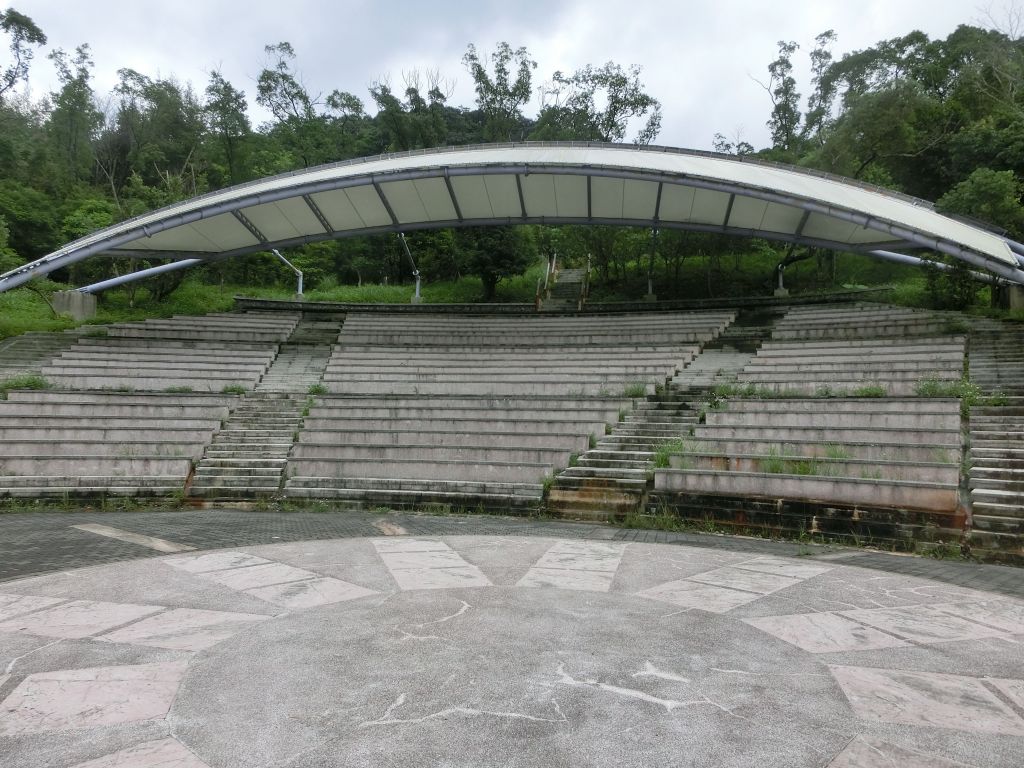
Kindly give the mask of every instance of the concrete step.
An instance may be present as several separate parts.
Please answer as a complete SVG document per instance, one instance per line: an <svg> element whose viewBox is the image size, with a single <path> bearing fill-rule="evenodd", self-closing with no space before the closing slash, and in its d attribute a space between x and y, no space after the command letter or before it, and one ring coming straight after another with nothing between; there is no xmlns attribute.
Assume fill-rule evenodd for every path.
<svg viewBox="0 0 1024 768"><path fill-rule="evenodd" d="M196 468L194 478L207 477L248 476L280 477L281 471L287 464L283 461L274 466L267 466L247 464L225 465L218 466L205 463Z"/></svg>
<svg viewBox="0 0 1024 768"><path fill-rule="evenodd" d="M972 508L978 504L996 504L1009 509L1016 509L1018 515L1024 515L1024 492L1011 490L989 489L971 489Z"/></svg>
<svg viewBox="0 0 1024 768"><path fill-rule="evenodd" d="M237 467L246 470L259 468L279 470L287 464L287 457L241 457L237 458L227 457L207 457L203 459L196 472L206 469L216 472L219 468L224 474L231 474L227 470Z"/></svg>
<svg viewBox="0 0 1024 768"><path fill-rule="evenodd" d="M281 496L281 492L278 487L250 486L238 486L236 487L215 487L190 489L190 495L195 498L210 500L248 500L256 498L269 498Z"/></svg>
<svg viewBox="0 0 1024 768"><path fill-rule="evenodd" d="M254 487L278 489L280 485L281 475L272 477L259 475L247 476L225 475L227 476L205 475L195 479L190 488L192 493L202 490L220 488Z"/></svg>

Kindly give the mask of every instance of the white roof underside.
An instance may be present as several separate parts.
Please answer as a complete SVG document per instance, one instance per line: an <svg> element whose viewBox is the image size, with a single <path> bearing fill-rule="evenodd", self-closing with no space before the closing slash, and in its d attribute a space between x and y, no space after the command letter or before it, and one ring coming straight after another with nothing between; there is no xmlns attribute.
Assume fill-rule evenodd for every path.
<svg viewBox="0 0 1024 768"><path fill-rule="evenodd" d="M804 240L856 250L923 246L929 238L1015 268L1018 262L1004 239L993 233L934 212L927 204L853 183L776 166L718 156L611 145L489 145L434 151L338 164L267 179L205 195L123 223L78 240L43 260L83 253L151 252L174 256L236 254L317 239L393 229L525 221L623 223L700 228Z"/></svg>

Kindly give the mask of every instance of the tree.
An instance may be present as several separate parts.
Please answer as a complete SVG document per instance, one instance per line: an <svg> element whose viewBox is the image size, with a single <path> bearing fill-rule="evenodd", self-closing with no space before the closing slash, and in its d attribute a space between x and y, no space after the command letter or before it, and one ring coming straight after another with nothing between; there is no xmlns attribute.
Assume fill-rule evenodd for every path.
<svg viewBox="0 0 1024 768"><path fill-rule="evenodd" d="M13 62L0 72L0 104L4 103L4 96L20 83L27 81L30 65L34 55L32 47L46 45L47 37L31 18L10 7L5 11L0 12L0 30L10 36L9 48Z"/></svg>
<svg viewBox="0 0 1024 768"><path fill-rule="evenodd" d="M370 89L371 96L379 109L376 119L382 151L406 151L414 149L435 147L446 143L448 131L447 122L445 85L436 71L427 73L427 98L422 95L421 76L417 70L405 75L405 101L400 100L391 90L390 83L385 80L374 82Z"/></svg>
<svg viewBox="0 0 1024 768"><path fill-rule="evenodd" d="M488 141L511 141L522 135L521 125L523 121L521 109L530 99L532 92L531 84L532 72L537 66L524 46L514 50L507 42L499 42L494 53L481 59L474 45L470 43L463 57L463 62L473 78L479 108L485 117L484 138ZM493 76L488 70L488 64L493 71Z"/></svg>
<svg viewBox="0 0 1024 768"><path fill-rule="evenodd" d="M624 139L631 121L646 119L634 139L635 144L648 144L659 134L661 121L661 106L658 100L646 93L640 79L641 68L633 65L626 70L611 61L600 67L587 66L568 77L556 71L551 82L542 89L542 108L531 139L540 140L574 139L619 142Z"/></svg>
<svg viewBox="0 0 1024 768"><path fill-rule="evenodd" d="M0 275L21 265L23 261L14 250L9 247L9 229L6 221L4 217L0 214Z"/></svg>
<svg viewBox="0 0 1024 768"><path fill-rule="evenodd" d="M61 88L58 92L51 94L52 107L47 126L55 156L60 159L58 166L69 182L82 181L91 179L94 163L92 144L97 132L102 124L103 116L94 105L91 78L93 63L88 45L84 44L77 48L72 58L61 49L54 50L49 57L54 63Z"/></svg>
<svg viewBox="0 0 1024 768"><path fill-rule="evenodd" d="M243 142L251 133L251 127L246 113L247 105L244 92L237 89L215 69L210 75L210 80L206 89L206 103L203 110L210 132L217 137L224 157L227 173L227 183L235 183L244 180L242 149Z"/></svg>
<svg viewBox="0 0 1024 768"><path fill-rule="evenodd" d="M813 90L808 102L802 135L805 139L821 132L829 123L835 96L835 83L827 77L833 58L829 46L835 43L837 36L833 30L828 30L815 37L816 46L810 53Z"/></svg>
<svg viewBox="0 0 1024 768"><path fill-rule="evenodd" d="M538 253L528 228L512 226L494 226L459 230L457 239L469 272L481 278L483 290L482 301L494 300L497 285L502 279L522 273L538 259Z"/></svg>
<svg viewBox="0 0 1024 768"><path fill-rule="evenodd" d="M800 94L797 90L796 82L793 76L792 54L800 47L794 42L778 41L779 56L768 67L770 77L768 82L764 87L769 93L773 106L770 118L767 123L770 130L774 148L788 152L796 150L795 144L799 129L801 114L799 107Z"/></svg>
<svg viewBox="0 0 1024 768"><path fill-rule="evenodd" d="M955 186L937 201L936 208L941 212L971 217L1004 228L1013 239L1024 239L1024 207L1021 202L1024 186L1011 171L997 171L987 168L978 168L966 179Z"/></svg>

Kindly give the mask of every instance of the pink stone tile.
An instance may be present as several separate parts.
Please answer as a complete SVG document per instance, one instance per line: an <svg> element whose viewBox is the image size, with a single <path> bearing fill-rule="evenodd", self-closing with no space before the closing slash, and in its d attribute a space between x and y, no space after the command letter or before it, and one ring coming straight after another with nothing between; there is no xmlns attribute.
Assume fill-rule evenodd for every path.
<svg viewBox="0 0 1024 768"><path fill-rule="evenodd" d="M843 615L860 623L872 626L919 643L934 643L987 638L1003 636L1005 632L954 616L934 606L919 605L882 609L862 609L839 612Z"/></svg>
<svg viewBox="0 0 1024 768"><path fill-rule="evenodd" d="M378 553L415 552L438 551L446 551L450 549L447 544L442 541L432 539L402 538L377 539L372 542Z"/></svg>
<svg viewBox="0 0 1024 768"><path fill-rule="evenodd" d="M767 573L801 579L811 578L834 569L834 566L817 564L818 563L783 558L764 557L734 564L734 567L763 573Z"/></svg>
<svg viewBox="0 0 1024 768"><path fill-rule="evenodd" d="M1013 679L987 678L987 682L996 688L1005 696L1013 702L1020 710L1024 710L1024 680Z"/></svg>
<svg viewBox="0 0 1024 768"><path fill-rule="evenodd" d="M0 735L8 735L121 724L163 718L168 712L187 666L187 662L166 662L150 664L67 670L33 674L26 677L0 705Z"/></svg>
<svg viewBox="0 0 1024 768"><path fill-rule="evenodd" d="M0 622L5 621L19 615L51 606L64 601L63 599L50 597L12 594L0 594Z"/></svg>
<svg viewBox="0 0 1024 768"><path fill-rule="evenodd" d="M615 574L598 570L580 570L556 568L545 568L534 566L528 571L516 585L520 587L549 587L585 591L609 592Z"/></svg>
<svg viewBox="0 0 1024 768"><path fill-rule="evenodd" d="M72 766L72 768L210 768L174 738L168 738L143 743L102 757Z"/></svg>
<svg viewBox="0 0 1024 768"><path fill-rule="evenodd" d="M96 638L101 641L125 643L187 651L198 651L211 647L254 623L266 620L269 616L193 609L172 609Z"/></svg>
<svg viewBox="0 0 1024 768"><path fill-rule="evenodd" d="M399 587L405 590L463 588L492 586L487 578L479 569L474 566L466 564L460 567L446 568L420 568L398 569L392 571L392 575Z"/></svg>
<svg viewBox="0 0 1024 768"><path fill-rule="evenodd" d="M330 577L317 578L246 590L246 593L255 597L291 610L297 610L356 599L377 593L373 590Z"/></svg>
<svg viewBox="0 0 1024 768"><path fill-rule="evenodd" d="M0 631L25 633L55 638L72 639L88 637L163 610L160 606L125 604L81 600L67 603L0 623Z"/></svg>
<svg viewBox="0 0 1024 768"><path fill-rule="evenodd" d="M162 561L168 565L192 573L200 573L269 563L269 560L245 553L239 552L215 552L196 556L191 556L167 558Z"/></svg>
<svg viewBox="0 0 1024 768"><path fill-rule="evenodd" d="M728 588L704 584L684 579L659 585L637 593L641 597L667 602L685 608L692 608L714 613L724 613L732 609L759 599L760 595Z"/></svg>
<svg viewBox="0 0 1024 768"><path fill-rule="evenodd" d="M731 589L736 589L763 595L771 593L799 583L801 579L796 579L785 576L744 570L733 567L725 567L687 577L691 580Z"/></svg>
<svg viewBox="0 0 1024 768"><path fill-rule="evenodd" d="M827 768L972 768L964 764L908 750L875 738L862 736L856 738L838 755L828 764Z"/></svg>
<svg viewBox="0 0 1024 768"><path fill-rule="evenodd" d="M882 669L841 666L831 666L830 671L841 687L856 714L866 720L1018 736L1024 736L1024 720L987 688L980 679L949 674L908 672Z"/></svg>
<svg viewBox="0 0 1024 768"><path fill-rule="evenodd" d="M392 570L396 569L419 568L438 568L457 567L465 565L466 561L455 551L449 550L445 551L425 551L386 553L382 553L381 557L387 567Z"/></svg>
<svg viewBox="0 0 1024 768"><path fill-rule="evenodd" d="M863 626L852 620L834 613L816 613L765 617L744 619L745 622L782 640L811 653L819 653L857 651L906 646L906 642L872 628Z"/></svg>
<svg viewBox="0 0 1024 768"><path fill-rule="evenodd" d="M538 568L568 569L590 571L605 571L613 573L618 569L625 547L620 544L610 544L599 542L559 542L546 552L535 564Z"/></svg>
<svg viewBox="0 0 1024 768"><path fill-rule="evenodd" d="M264 564L202 574L202 578L219 583L233 590L244 590L302 580L311 578L316 575L311 572L281 563L272 562Z"/></svg>
<svg viewBox="0 0 1024 768"><path fill-rule="evenodd" d="M1024 604L1016 602L1004 601L989 601L978 603L952 603L933 606L933 608L962 618L974 622L982 623L1011 634L1024 634Z"/></svg>

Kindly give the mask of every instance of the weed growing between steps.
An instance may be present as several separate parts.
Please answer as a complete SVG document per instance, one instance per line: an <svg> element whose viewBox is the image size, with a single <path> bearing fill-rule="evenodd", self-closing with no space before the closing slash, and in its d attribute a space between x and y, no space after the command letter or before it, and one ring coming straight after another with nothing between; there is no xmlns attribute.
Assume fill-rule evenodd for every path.
<svg viewBox="0 0 1024 768"><path fill-rule="evenodd" d="M0 400L6 400L8 391L19 390L42 390L50 388L49 382L43 377L38 375L26 374L5 379L0 382Z"/></svg>
<svg viewBox="0 0 1024 768"><path fill-rule="evenodd" d="M969 379L965 377L957 381L942 381L934 379L922 380L915 385L915 395L924 398L956 398L960 400L962 418L969 419L971 407L980 406L998 406L1007 404L1007 395L998 392L988 396L983 395L980 387Z"/></svg>

